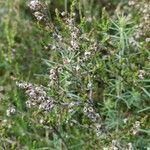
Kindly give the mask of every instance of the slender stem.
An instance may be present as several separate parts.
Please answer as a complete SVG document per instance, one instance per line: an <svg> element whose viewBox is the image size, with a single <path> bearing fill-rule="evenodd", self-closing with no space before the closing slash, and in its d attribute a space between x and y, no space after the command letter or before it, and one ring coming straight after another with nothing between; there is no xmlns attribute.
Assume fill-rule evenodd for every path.
<svg viewBox="0 0 150 150"><path fill-rule="evenodd" d="M65 0L65 12L69 11L68 10L68 6L67 8L68 2L68 0Z"/></svg>

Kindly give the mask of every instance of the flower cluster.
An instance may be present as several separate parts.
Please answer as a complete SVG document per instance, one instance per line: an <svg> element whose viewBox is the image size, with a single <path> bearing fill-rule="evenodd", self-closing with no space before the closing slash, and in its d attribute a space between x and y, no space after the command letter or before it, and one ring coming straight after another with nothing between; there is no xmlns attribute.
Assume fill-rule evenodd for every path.
<svg viewBox="0 0 150 150"><path fill-rule="evenodd" d="M136 27L136 32L134 36L135 40L136 41L140 39L141 37L146 39L145 40L148 44L150 41L150 33L149 35L150 31L150 1L144 0L145 1L135 0L129 0L128 5L129 3L129 6L137 10L138 12L141 17L140 22Z"/></svg>
<svg viewBox="0 0 150 150"><path fill-rule="evenodd" d="M112 143L111 150L120 150L122 148L119 141L117 140L112 140Z"/></svg>
<svg viewBox="0 0 150 150"><path fill-rule="evenodd" d="M57 84L59 79L59 74L61 70L60 67L55 67L51 69L50 68L49 77L50 81L49 86L52 86Z"/></svg>
<svg viewBox="0 0 150 150"><path fill-rule="evenodd" d="M43 9L43 7L42 3L38 0L31 0L28 6L29 6L31 10L36 11L41 11L39 10Z"/></svg>
<svg viewBox="0 0 150 150"><path fill-rule="evenodd" d="M70 37L71 35L70 39L71 37L70 43L72 50L79 50L80 46L80 45L78 40L80 32L79 29L75 24L75 18L76 14L75 13L71 14L70 15L65 12L63 12L60 14L64 17L64 21L65 21L68 28L71 34Z"/></svg>
<svg viewBox="0 0 150 150"><path fill-rule="evenodd" d="M138 75L139 79L144 79L144 78L146 74L145 70L139 70L139 74Z"/></svg>
<svg viewBox="0 0 150 150"><path fill-rule="evenodd" d="M33 11L33 15L35 16L38 21L46 21L46 16L44 12L45 7L44 4L43 4L38 0L31 0L28 6L29 6L29 8Z"/></svg>
<svg viewBox="0 0 150 150"><path fill-rule="evenodd" d="M86 105L85 105L83 109L83 113L94 123L94 129L96 133L97 136L101 135L101 134L103 131L102 120L98 112L97 114L93 107L89 104L88 104Z"/></svg>
<svg viewBox="0 0 150 150"><path fill-rule="evenodd" d="M83 111L83 112L92 122L96 123L100 123L101 119L100 115L97 113L96 112L92 106L86 105L88 106L84 106Z"/></svg>
<svg viewBox="0 0 150 150"><path fill-rule="evenodd" d="M24 92L28 95L29 99L26 101L26 105L28 108L37 107L41 110L45 111L49 111L54 107L54 103L53 99L48 96L47 95L46 91L44 90L42 86L34 85L30 83L22 82L16 82L17 86L25 90L27 92Z"/></svg>

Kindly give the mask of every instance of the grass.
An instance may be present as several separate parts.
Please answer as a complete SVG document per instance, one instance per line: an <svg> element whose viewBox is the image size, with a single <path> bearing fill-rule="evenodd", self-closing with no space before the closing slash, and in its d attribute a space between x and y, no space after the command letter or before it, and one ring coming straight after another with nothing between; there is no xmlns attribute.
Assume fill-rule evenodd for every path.
<svg viewBox="0 0 150 150"><path fill-rule="evenodd" d="M144 40L149 37L149 32L143 29L140 37L136 40L135 35L140 31L135 27L143 21L147 25L149 22L141 20L147 14L141 13L135 8L131 8L127 3L128 1L110 1L111 7L108 4L102 3L98 6L98 1L75 1L71 2L66 0L55 2L44 1L47 5L46 16L51 27L46 26L44 21L37 21L25 1L14 0L0 2L0 20L0 28L3 29L0 34L0 100L1 104L0 109L0 150L7 149L15 150L20 149L35 150L50 149L70 149L74 150L79 149L87 150L100 149L127 149L148 150L150 147L150 132L149 109L150 99L149 84L150 80L149 49L149 43ZM29 97L30 88L22 90L16 86L16 79L18 82L25 81L33 84L33 88L42 86L48 97L54 99L55 105L53 109L48 112L38 109L39 104L35 107L29 109L26 105L27 100L32 101L32 96ZM70 24L64 20L72 16L76 11L75 24ZM15 113L9 116L7 112L11 107L15 108ZM63 17L60 12L65 9L70 13ZM150 3L145 0L137 3L143 6ZM92 116L99 115L94 122ZM40 97L38 92L36 99ZM89 109L92 109L90 114Z"/></svg>

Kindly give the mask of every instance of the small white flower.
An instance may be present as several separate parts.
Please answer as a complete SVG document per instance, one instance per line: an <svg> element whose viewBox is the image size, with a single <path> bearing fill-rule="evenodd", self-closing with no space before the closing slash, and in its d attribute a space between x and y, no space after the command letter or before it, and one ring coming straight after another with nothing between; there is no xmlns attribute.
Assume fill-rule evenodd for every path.
<svg viewBox="0 0 150 150"><path fill-rule="evenodd" d="M88 110L90 112L94 112L94 109L91 107L89 107Z"/></svg>
<svg viewBox="0 0 150 150"><path fill-rule="evenodd" d="M91 54L91 52L87 51L84 53L84 56L90 56Z"/></svg>
<svg viewBox="0 0 150 150"><path fill-rule="evenodd" d="M123 120L124 124L126 124L128 120L128 118L124 118Z"/></svg>
<svg viewBox="0 0 150 150"><path fill-rule="evenodd" d="M132 131L133 135L135 135L139 132L140 126L140 122L138 121L137 120L133 126Z"/></svg>
<svg viewBox="0 0 150 150"><path fill-rule="evenodd" d="M141 79L144 79L145 74L146 74L144 70L139 70L139 75L137 76Z"/></svg>
<svg viewBox="0 0 150 150"><path fill-rule="evenodd" d="M16 113L16 109L13 107L11 107L6 110L6 115L9 116L14 115Z"/></svg>
<svg viewBox="0 0 150 150"><path fill-rule="evenodd" d="M147 43L150 42L150 38L146 38L145 40Z"/></svg>
<svg viewBox="0 0 150 150"><path fill-rule="evenodd" d="M34 15L38 21L39 21L43 20L44 16L44 14L40 12L35 12Z"/></svg>
<svg viewBox="0 0 150 150"><path fill-rule="evenodd" d="M75 71L79 71L80 70L80 66L78 64L75 69L77 70Z"/></svg>
<svg viewBox="0 0 150 150"><path fill-rule="evenodd" d="M135 5L135 1L131 0L128 2L129 7L130 6L131 6Z"/></svg>
<svg viewBox="0 0 150 150"><path fill-rule="evenodd" d="M42 119L44 118L40 119L39 123L40 121L40 124L43 124L44 123L44 119Z"/></svg>
<svg viewBox="0 0 150 150"><path fill-rule="evenodd" d="M64 16L68 14L64 11L60 14L64 17Z"/></svg>
<svg viewBox="0 0 150 150"><path fill-rule="evenodd" d="M87 107L84 107L83 110L84 113L87 113Z"/></svg>
<svg viewBox="0 0 150 150"><path fill-rule="evenodd" d="M75 102L71 102L69 105L69 107L71 107L75 106Z"/></svg>
<svg viewBox="0 0 150 150"><path fill-rule="evenodd" d="M128 143L128 150L134 150L132 143Z"/></svg>

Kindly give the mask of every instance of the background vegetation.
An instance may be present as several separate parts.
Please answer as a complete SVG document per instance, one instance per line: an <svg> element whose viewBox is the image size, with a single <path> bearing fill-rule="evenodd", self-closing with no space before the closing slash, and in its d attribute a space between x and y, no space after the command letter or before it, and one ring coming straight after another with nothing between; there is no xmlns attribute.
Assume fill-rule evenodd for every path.
<svg viewBox="0 0 150 150"><path fill-rule="evenodd" d="M150 102L150 62L150 57L149 53L150 43L150 2L147 0L126 0L108 0L104 1L96 0L82 0L76 1L62 0L52 1L46 0L40 1L46 9L40 11L45 15L40 21L29 6L29 2L22 0L1 0L0 5L0 104L0 149L13 150L27 149L31 150L54 149L64 149L107 150L122 150L126 149L145 150L149 150L150 146L150 122L149 118ZM47 96L55 100L54 108L47 112L39 109L40 105L36 102L37 107L27 108L27 101L32 102L31 90L36 93L37 99L40 97L39 90L43 95L42 90L46 91ZM28 84L22 91L17 85L22 88L22 84ZM73 19L73 24L69 23L68 19ZM63 16L64 11L69 13Z"/></svg>

